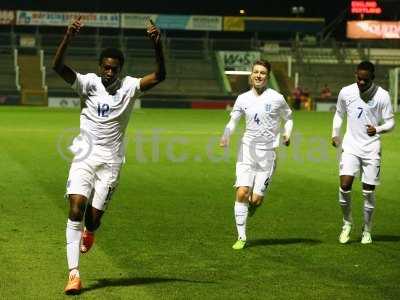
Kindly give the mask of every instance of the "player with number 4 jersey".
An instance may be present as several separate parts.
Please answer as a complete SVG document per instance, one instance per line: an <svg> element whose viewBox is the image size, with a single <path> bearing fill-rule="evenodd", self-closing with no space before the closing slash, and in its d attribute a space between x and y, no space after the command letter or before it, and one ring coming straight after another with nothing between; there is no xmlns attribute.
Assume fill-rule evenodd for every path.
<svg viewBox="0 0 400 300"><path fill-rule="evenodd" d="M67 193L70 206L66 229L67 259L69 271L68 283L63 291L67 294L77 294L81 292L82 287L79 270L79 259L80 253L86 253L94 243L94 233L100 225L100 221L113 192L117 186L121 166L124 161L124 150L123 141L125 132L132 110L135 101L141 93L153 87L165 79L166 75L164 59L159 30L150 19L147 28L147 33L154 46L156 62L155 71L141 78L127 76L120 78L121 71L124 64L124 55L119 49L109 48L102 51L99 58L98 74L92 73L82 75L64 64L64 59L67 47L82 27L81 16L68 27L65 35L57 50L53 64L54 69L77 93L81 97L80 134L74 140L70 148L74 155L67 182Z"/></svg>
<svg viewBox="0 0 400 300"><path fill-rule="evenodd" d="M381 171L381 146L380 135L393 129L395 124L389 93L373 82L375 69L374 65L368 61L363 61L358 66L355 74L357 83L342 88L338 96L337 107L333 122L332 139L332 146L338 147L342 144L342 150L339 171L340 178L339 201L343 215L343 227L338 239L340 243L347 243L350 238L350 233L353 223L351 212L351 189L354 178L360 171L363 190L364 208L364 222L361 239L362 244L372 244L371 230L372 226L372 216L375 205L375 186L380 184L379 179ZM347 129L341 144L340 138L340 128L347 114Z"/></svg>
<svg viewBox="0 0 400 300"><path fill-rule="evenodd" d="M231 113L231 117L220 142L220 147L227 147L231 136L235 129L241 117L245 116L245 131L239 149L236 167L236 197L234 211L238 237L236 242L232 247L236 250L244 249L246 242L246 227L247 217L253 215L255 211L262 203L266 189L271 180L272 175L275 168L276 158L275 149L279 146L281 121L284 120L283 143L288 146L293 125L292 112L282 95L276 91L267 87L268 76L271 72L271 66L269 62L260 59L253 64L250 79L252 89L238 96Z"/></svg>

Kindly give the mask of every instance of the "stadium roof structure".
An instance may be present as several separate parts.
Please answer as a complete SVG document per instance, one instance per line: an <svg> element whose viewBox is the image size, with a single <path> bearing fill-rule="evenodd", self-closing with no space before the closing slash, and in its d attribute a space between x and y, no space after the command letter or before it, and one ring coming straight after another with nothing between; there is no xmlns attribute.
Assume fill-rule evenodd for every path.
<svg viewBox="0 0 400 300"><path fill-rule="evenodd" d="M81 1L77 0L63 1L51 1L39 0L35 1L25 0L17 0L13 1L2 1L0 4L0 9L53 11L94 12L135 13L144 13L178 15L206 15L231 16L301 18L323 18L328 29L334 33L337 38L345 37L346 20L354 20L362 18L367 19L391 21L396 21L400 20L400 0L377 0L383 11L381 15L366 16L358 15L352 15L350 12L350 0L329 0L325 1L305 0L289 0L271 1L249 0L245 1L241 0L221 0L219 1L207 0L200 1L154 0L150 2L140 1L131 1L115 0L111 1L99 0L95 0Z"/></svg>
<svg viewBox="0 0 400 300"><path fill-rule="evenodd" d="M1 1L0 5L0 9L46 10L76 11L117 12L148 13L183 14L195 14L218 15L240 15L240 9L245 14L249 16L280 17L289 17L298 16L324 18L328 21L335 19L342 11L350 8L350 0L329 0L325 1L305 0L289 0L271 1L249 0L245 1L241 0L221 0L219 1L207 0L200 1L154 0L150 2L140 1L131 1L115 0L111 1L99 0L90 0L86 1L72 0L68 1L22 0L16 0L12 1ZM379 4L383 11L382 15L377 18L389 20L400 20L400 1L396 0L378 0ZM304 11L294 13L291 7L304 7Z"/></svg>
<svg viewBox="0 0 400 300"><path fill-rule="evenodd" d="M0 5L0 9L46 10L79 11L94 11L146 13L185 14L228 15L240 15L240 9L245 14L249 16L282 17L289 17L294 16L291 8L294 6L300 6L304 7L304 11L300 16L309 17L324 17L335 16L346 7L348 1L317 1L305 0L301 1L291 0L269 1L250 0L246 1L230 0L213 1L209 0L199 1L155 0L150 2L140 1L129 1L115 0L111 1L97 0L81 1L71 0L67 2L63 1L49 1L39 0L35 1L25 0L17 0L13 1L3 1Z"/></svg>

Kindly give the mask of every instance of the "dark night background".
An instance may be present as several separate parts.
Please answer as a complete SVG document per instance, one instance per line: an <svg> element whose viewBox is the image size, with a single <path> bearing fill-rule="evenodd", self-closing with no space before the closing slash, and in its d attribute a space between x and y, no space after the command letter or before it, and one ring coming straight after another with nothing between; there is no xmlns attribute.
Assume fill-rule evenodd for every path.
<svg viewBox="0 0 400 300"><path fill-rule="evenodd" d="M304 17L324 17L328 23L350 6L350 0L290 0L260 1L243 0L219 1L202 0L198 1L175 1L161 0L147 1L95 0L79 1L75 0L65 1L24 0L8 1L2 0L0 3L0 8L5 9L10 9L67 11L116 12L151 13L184 14L198 14L221 15L225 16L230 15L239 15L239 9L245 9L246 15L251 16L280 17L292 17L291 6L303 6L305 9ZM398 20L400 15L400 0L379 0L378 3L383 9L383 16L373 18L392 20Z"/></svg>
<svg viewBox="0 0 400 300"><path fill-rule="evenodd" d="M0 0L0 9L61 11L104 12L152 13L159 14L195 14L229 16L239 16L239 10L244 9L247 16L278 17L294 17L291 11L291 7L296 6L304 6L305 12L300 16L305 17L325 18L325 26L332 24L334 28L332 35L341 40L345 38L345 22L349 19L359 19L360 16L350 15L350 0L277 0L271 1L232 0L228 1L224 0L220 1L200 0L179 1L157 0L150 1L94 0L81 1L75 0L64 1L26 0L20 0L12 1ZM400 19L400 0L378 0L378 4L383 10L383 14L379 16L366 16L365 19L374 19L396 21Z"/></svg>

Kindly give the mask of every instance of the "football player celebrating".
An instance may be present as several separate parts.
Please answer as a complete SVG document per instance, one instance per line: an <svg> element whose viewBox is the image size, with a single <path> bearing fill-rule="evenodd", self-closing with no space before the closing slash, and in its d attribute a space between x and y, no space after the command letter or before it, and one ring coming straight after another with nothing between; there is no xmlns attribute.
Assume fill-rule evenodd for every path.
<svg viewBox="0 0 400 300"><path fill-rule="evenodd" d="M154 46L156 62L155 71L141 78L126 76L120 79L120 75L124 62L124 55L120 50L112 48L103 50L100 55L98 73L80 74L64 64L64 58L68 46L83 25L80 17L68 27L63 39L54 57L53 68L77 93L81 97L80 134L74 141L71 149L75 154L70 169L67 184L67 193L70 206L66 229L67 258L69 270L69 279L64 293L71 294L76 294L80 292L82 287L79 271L79 260L80 252L84 253L88 251L94 242L94 233L100 225L100 220L117 185L120 171L124 158L123 139L135 100L145 91L153 87L165 79L166 75L160 32L152 21L147 28L147 33ZM87 154L82 156L82 150Z"/></svg>
<svg viewBox="0 0 400 300"><path fill-rule="evenodd" d="M276 154L275 149L279 146L281 118L285 121L284 127L283 142L288 147L290 143L290 137L293 126L292 112L282 95L276 91L267 87L268 77L271 71L271 64L263 60L258 60L253 64L250 76L251 90L239 95L230 114L231 118L220 141L220 147L228 147L230 137L241 117L245 116L246 124L245 131L240 144L236 166L236 198L234 206L234 214L238 234L238 238L232 248L236 250L244 249L246 243L246 227L247 217L253 215L257 207L262 204L267 186L270 182L275 166Z"/></svg>

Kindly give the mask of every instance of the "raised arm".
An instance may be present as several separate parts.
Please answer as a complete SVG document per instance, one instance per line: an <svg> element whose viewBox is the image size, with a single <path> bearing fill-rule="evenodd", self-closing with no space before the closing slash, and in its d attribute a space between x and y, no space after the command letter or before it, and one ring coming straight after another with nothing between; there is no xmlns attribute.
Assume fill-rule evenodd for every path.
<svg viewBox="0 0 400 300"><path fill-rule="evenodd" d="M156 68L155 72L149 74L144 76L140 81L140 90L145 91L150 89L159 83L163 81L166 77L166 71L163 52L161 40L161 35L159 29L157 28L152 20L149 20L150 23L148 27L147 32L153 44L155 52Z"/></svg>
<svg viewBox="0 0 400 300"><path fill-rule="evenodd" d="M53 60L53 70L59 75L68 83L72 85L76 79L76 74L71 68L64 64L65 55L68 46L73 37L78 33L83 25L81 22L81 17L79 16L77 20L76 20L68 27L63 39L58 48L56 52L55 56Z"/></svg>

